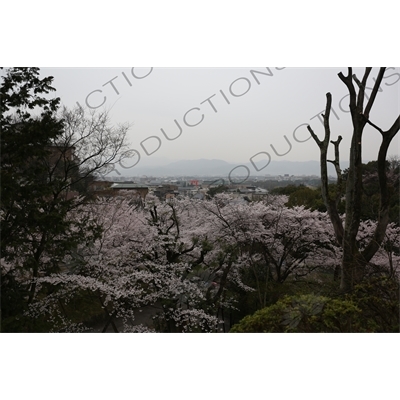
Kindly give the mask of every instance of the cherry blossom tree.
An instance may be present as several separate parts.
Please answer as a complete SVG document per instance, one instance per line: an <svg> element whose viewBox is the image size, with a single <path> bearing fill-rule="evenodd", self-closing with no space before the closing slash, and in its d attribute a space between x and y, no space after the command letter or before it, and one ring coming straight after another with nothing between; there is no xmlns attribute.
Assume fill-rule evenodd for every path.
<svg viewBox="0 0 400 400"><path fill-rule="evenodd" d="M172 322L176 329L184 331L217 331L219 321L208 301L210 294L214 289L211 274L206 274L200 263L210 249L198 225L182 221L194 214L195 207L189 207L188 201L150 205L143 209L125 199L104 199L91 206L92 217L103 227L103 236L90 246L81 247L75 256L68 259L69 273L56 274L38 279L38 285L53 285L61 288L57 292L64 301L69 301L77 290L89 290L96 295L107 316L105 331L110 323L116 331L115 319L121 320L125 331L147 330L146 328L135 326L135 314L147 306L157 306L160 310L159 321ZM62 314L62 308L56 306L60 299L54 294L53 298L48 296L32 305L29 316L34 316L36 311L51 313ZM65 314L58 317L63 329L76 329L75 324L66 325Z"/></svg>
<svg viewBox="0 0 400 400"><path fill-rule="evenodd" d="M373 275L377 274L394 278L399 279L400 275L400 227L394 223L390 223L387 227L384 238L382 242L374 256L367 265L366 272ZM373 239L377 223L376 221L367 220L360 223L360 227L357 235L357 239L361 251L367 247L369 242Z"/></svg>
<svg viewBox="0 0 400 400"><path fill-rule="evenodd" d="M223 282L229 279L235 279L238 286L247 287L238 279L243 273L251 271L255 279L256 285L252 290L257 290L261 307L266 305L267 297L268 282L283 284L288 278L297 279L310 274L315 270L321 271L327 269L332 271L339 262L337 249L332 231L328 222L328 216L324 213L308 210L303 207L288 208L284 205L287 201L287 196L278 196L271 198L264 202L256 202L248 203L236 202L227 195L217 195L213 203L205 205L209 212L215 216L213 229L224 239L224 243L232 249L230 253L235 255L234 261L226 265L223 275Z"/></svg>
<svg viewBox="0 0 400 400"><path fill-rule="evenodd" d="M342 249L337 245L327 214L308 210L303 207L286 208L287 196L274 196L263 202L241 202L226 194L220 194L209 200L174 199L164 203L148 196L144 205L139 205L133 199L126 196L100 199L95 203L82 206L86 212L77 212L77 218L81 215L102 227L102 236L84 244L63 259L63 271L36 279L38 290L27 314L31 317L47 316L52 322L54 331L80 331L87 328L84 322L78 323L70 318L66 309L77 293L88 293L104 312L103 332L112 327L114 331L139 332L159 331L198 332L215 332L224 330L223 319L232 311L241 307L236 291L244 293L254 292L258 296L260 308L267 304L267 295L270 284L281 285L288 281L297 281L303 278L318 279L318 274L332 270L341 263ZM388 228L388 237L373 261L377 265L391 265L394 272L397 267L399 230L393 225ZM156 310L152 323L139 325L137 319L142 309ZM368 221L361 225L359 241L368 241L375 223ZM252 283L245 277L253 274Z"/></svg>

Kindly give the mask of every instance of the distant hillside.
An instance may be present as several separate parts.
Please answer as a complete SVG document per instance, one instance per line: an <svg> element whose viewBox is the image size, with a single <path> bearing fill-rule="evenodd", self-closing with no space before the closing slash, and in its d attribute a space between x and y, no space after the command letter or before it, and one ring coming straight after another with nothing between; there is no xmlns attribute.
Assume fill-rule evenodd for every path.
<svg viewBox="0 0 400 400"><path fill-rule="evenodd" d="M263 169L258 173L261 175L282 175L286 174L293 175L315 175L320 176L320 161L274 161L272 160L268 166ZM328 170L331 175L336 175L333 165L328 164ZM250 170L252 174L255 169L251 163L245 164ZM256 164L257 168L261 168L266 164L261 162ZM348 163L342 163L342 169L348 168Z"/></svg>
<svg viewBox="0 0 400 400"><path fill-rule="evenodd" d="M152 176L187 176L185 175L194 176L206 176L204 175L213 176L227 175L236 166L225 161L221 160L214 160L200 159L198 160L183 160L174 162L161 166L151 166L141 167L140 163L135 167L126 172L135 176L147 175Z"/></svg>
<svg viewBox="0 0 400 400"><path fill-rule="evenodd" d="M139 164L133 168L124 171L124 173L130 176L141 176L143 175L152 176L227 176L235 168L241 164L233 164L222 160L214 159L210 160L206 159L199 159L197 160L183 160L170 163L166 165L158 166L149 166L143 167ZM279 175L289 174L290 175L320 175L320 170L319 161L296 162L288 161L271 161L269 165L260 171L258 173L250 162L243 164L249 169L252 176ZM235 173L245 175L245 169L235 169ZM336 175L333 166L329 165L329 170L331 175ZM262 162L256 164L259 169L263 166ZM341 166L346 169L349 163Z"/></svg>

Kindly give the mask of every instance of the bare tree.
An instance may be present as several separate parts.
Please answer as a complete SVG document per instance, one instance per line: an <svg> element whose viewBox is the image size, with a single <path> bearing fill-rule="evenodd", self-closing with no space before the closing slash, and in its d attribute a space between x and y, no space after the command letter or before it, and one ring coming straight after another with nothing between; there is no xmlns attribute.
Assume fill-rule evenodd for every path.
<svg viewBox="0 0 400 400"><path fill-rule="evenodd" d="M55 139L50 147L51 155L48 160L48 176L60 179L62 184L61 189L65 191L70 191L77 188L79 183L89 178L93 179L106 169L110 169L116 163L122 160L128 153L128 148L126 140L126 136L130 124L111 125L108 111L88 111L79 106L70 110L64 107L60 113L60 118L63 122L63 134Z"/></svg>
<svg viewBox="0 0 400 400"><path fill-rule="evenodd" d="M76 217L81 205L92 200L86 184L95 178L97 173L123 158L127 151L126 135L129 128L128 124L114 126L111 122L107 111L87 112L79 107L72 110L63 109L57 117L62 124L47 129L57 129L57 133L41 145L43 154L36 152L17 163L3 163L11 180L2 185L8 196L4 196L1 209L2 223L2 256L15 267L9 271L13 274L20 266L25 272L25 276L30 282L28 303L32 301L36 290L36 278L58 270L64 256L82 241L91 240L99 234L99 228L95 222ZM14 136L27 130L26 126L34 124L36 120L25 124L18 122L14 124ZM6 154L3 158L7 161L12 155ZM44 125L42 131L46 134Z"/></svg>
<svg viewBox="0 0 400 400"><path fill-rule="evenodd" d="M338 137L337 141L330 141L331 134L329 121L332 99L331 93L327 93L326 111L323 115L325 135L324 139L320 140L309 125L308 129L320 149L320 156L322 195L335 231L336 239L343 249L343 256L341 274L341 291L350 291L354 285L362 279L366 267L381 245L384 239L387 226L389 222L389 200L386 167L387 152L391 142L399 130L400 126L400 115L389 129L385 131L370 121L370 113L373 106L385 72L385 66L380 69L371 93L364 106L366 85L372 68L368 67L365 71L361 82L353 72L352 68L348 68L346 77L342 72L337 75L347 87L350 101L349 105L353 128L350 150L350 154L348 174L344 183L340 167L339 148L342 137ZM362 190L362 141L364 128L368 123L380 133L382 138L377 159L380 202L379 216L373 237L364 250L360 252L356 237L359 229L361 218ZM335 166L337 177L337 189L334 199L329 194L327 165L328 161ZM345 193L346 203L344 227L339 215L337 207L341 197ZM327 160L328 146L334 144L335 154L335 160Z"/></svg>

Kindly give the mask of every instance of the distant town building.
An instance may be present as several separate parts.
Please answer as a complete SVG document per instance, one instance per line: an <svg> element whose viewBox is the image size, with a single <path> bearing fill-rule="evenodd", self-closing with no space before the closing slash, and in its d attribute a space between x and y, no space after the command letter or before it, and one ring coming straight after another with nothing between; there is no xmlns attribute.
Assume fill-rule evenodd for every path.
<svg viewBox="0 0 400 400"><path fill-rule="evenodd" d="M114 191L132 191L134 195L135 194L139 195L143 201L146 197L149 192L149 190L148 186L136 183L113 183L110 188Z"/></svg>
<svg viewBox="0 0 400 400"><path fill-rule="evenodd" d="M162 185L157 187L154 191L154 195L156 196L161 200L165 200L173 198L179 195L178 187L177 185L169 184L164 184Z"/></svg>
<svg viewBox="0 0 400 400"><path fill-rule="evenodd" d="M93 192L97 192L106 191L110 189L112 184L114 184L110 181L92 181L89 186L89 190Z"/></svg>

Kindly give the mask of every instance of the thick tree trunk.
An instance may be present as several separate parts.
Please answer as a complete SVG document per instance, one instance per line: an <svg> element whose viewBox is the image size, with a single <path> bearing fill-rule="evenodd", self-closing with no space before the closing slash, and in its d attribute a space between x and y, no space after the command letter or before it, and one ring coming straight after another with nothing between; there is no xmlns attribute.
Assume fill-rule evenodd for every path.
<svg viewBox="0 0 400 400"><path fill-rule="evenodd" d="M362 257L357 248L355 242L353 246L352 246L347 243L343 243L343 254L341 270L341 275L340 288L342 292L347 292L351 291L355 284L359 283L363 278L365 274L365 269L368 263Z"/></svg>
<svg viewBox="0 0 400 400"><path fill-rule="evenodd" d="M341 281L341 291L350 291L354 284L361 280L364 272L363 267L358 255L356 236L358 232L360 223L362 195L362 170L361 147L361 127L358 120L355 123L350 151L350 162L348 175L346 183L346 212L344 233L342 246L343 250L342 272Z"/></svg>

